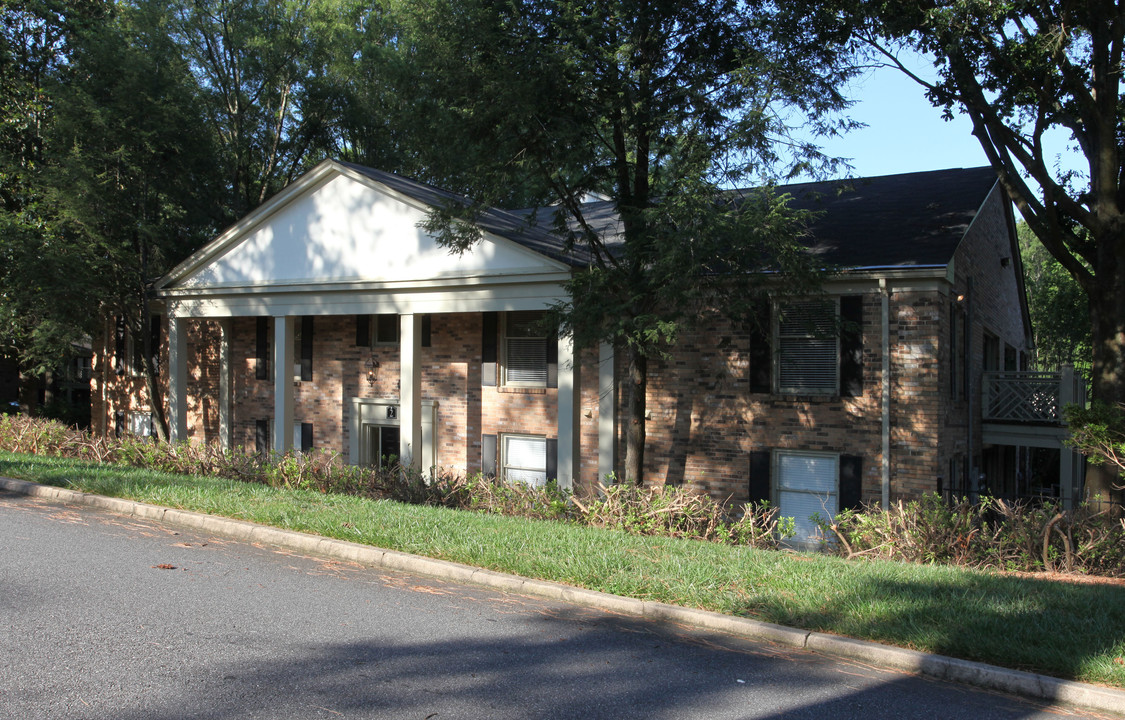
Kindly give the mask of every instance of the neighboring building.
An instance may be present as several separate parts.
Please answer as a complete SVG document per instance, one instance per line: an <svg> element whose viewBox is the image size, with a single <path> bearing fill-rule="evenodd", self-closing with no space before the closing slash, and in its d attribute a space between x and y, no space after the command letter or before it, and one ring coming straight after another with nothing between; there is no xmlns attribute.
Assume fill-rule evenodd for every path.
<svg viewBox="0 0 1125 720"><path fill-rule="evenodd" d="M55 418L69 425L89 428L91 401L90 385L92 362L92 352L90 346L85 344L74 344L71 349L71 356L63 366L51 372L36 374L22 372L18 361L14 357L0 356L0 413L28 413Z"/></svg>
<svg viewBox="0 0 1125 720"><path fill-rule="evenodd" d="M330 449L353 463L371 464L398 454L417 465L540 483L548 477L582 492L621 467L623 405L613 347L573 351L570 342L536 335L535 314L565 297L563 282L584 262L548 230L528 226L518 214L492 209L479 219L484 241L464 256L452 255L419 227L428 209L455 197L440 190L361 166L326 160L157 282L156 299L166 309L152 329L168 335L160 362L173 438L255 450ZM798 518L862 502L887 502L928 492L971 492L984 454L978 382L992 360L1021 368L1031 337L1012 213L990 169L978 168L788 186L795 205L824 211L812 229L817 256L843 270L825 283L826 297L787 302L784 316L773 307L769 333L738 333L722 320L683 336L669 361L650 365L646 470L650 481L692 485L730 502L769 498ZM95 363L94 423L103 432L147 432L149 408L141 380L114 358L131 353L107 324L106 343ZM834 328L839 318L848 330L838 337L810 332L809 327Z"/></svg>

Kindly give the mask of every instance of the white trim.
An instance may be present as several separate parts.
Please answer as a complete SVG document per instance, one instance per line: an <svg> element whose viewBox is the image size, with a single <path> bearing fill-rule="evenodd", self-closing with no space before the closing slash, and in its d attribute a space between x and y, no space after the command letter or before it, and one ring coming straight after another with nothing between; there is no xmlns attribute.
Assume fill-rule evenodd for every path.
<svg viewBox="0 0 1125 720"><path fill-rule="evenodd" d="M547 458L548 448L547 438L542 435L534 435L522 433L501 433L498 438L499 448L499 464L498 469L501 479L505 482L513 481L508 477L509 464L508 459L508 440L528 440L541 441L543 445L543 461L542 470L544 481L540 483L527 483L533 486L541 486L551 479L547 477L548 456ZM540 472L539 467L521 466L516 466L512 469L533 472Z"/></svg>
<svg viewBox="0 0 1125 720"><path fill-rule="evenodd" d="M233 364L231 360L232 323L231 319L223 319L219 321L220 333L219 368L219 438L221 450L228 451L232 449L232 400L233 396L232 392L233 380L232 374Z"/></svg>
<svg viewBox="0 0 1125 720"><path fill-rule="evenodd" d="M433 314L525 310L545 310L555 303L568 299L562 284L515 284L503 286L456 289L446 291L356 292L324 293L319 292L293 293L264 292L221 296L169 298L168 302L172 312L178 316L207 318L300 315L322 316L330 315L383 314Z"/></svg>
<svg viewBox="0 0 1125 720"><path fill-rule="evenodd" d="M274 427L286 428L292 425L294 417L294 383L292 377L294 358L293 338L297 316L279 316L274 318L273 360L274 415L272 419ZM271 440L276 455L284 455L292 446L290 433L273 431Z"/></svg>
<svg viewBox="0 0 1125 720"><path fill-rule="evenodd" d="M579 474L580 464L580 434L579 419L581 407L580 378L579 368L575 358L572 337L564 336L558 339L558 371L557 420L558 456L556 462L557 480L560 488L571 489Z"/></svg>
<svg viewBox="0 0 1125 720"><path fill-rule="evenodd" d="M813 512L826 512L830 516L826 519L831 520L839 510L840 489L839 485L840 463L840 453L786 449L775 449L772 454L771 485L771 496L775 505L783 516L792 516L783 504L782 492L793 495L823 497L821 493L805 489L783 486L782 465L784 458L803 458L833 461L833 481L832 490L828 495L835 500L834 508L824 507L823 499L820 509ZM802 525L809 528L809 516L795 518L798 535L793 540L794 545L811 545L816 539L815 535L800 536L799 532Z"/></svg>
<svg viewBox="0 0 1125 720"><path fill-rule="evenodd" d="M169 365L168 400L170 433L171 443L187 442L187 334L184 319L176 315L170 315L168 325Z"/></svg>
<svg viewBox="0 0 1125 720"><path fill-rule="evenodd" d="M423 467L421 415L421 326L422 316L418 314L403 314L399 316L400 396L399 416L401 433L399 459L402 464L418 470L428 471L429 467Z"/></svg>

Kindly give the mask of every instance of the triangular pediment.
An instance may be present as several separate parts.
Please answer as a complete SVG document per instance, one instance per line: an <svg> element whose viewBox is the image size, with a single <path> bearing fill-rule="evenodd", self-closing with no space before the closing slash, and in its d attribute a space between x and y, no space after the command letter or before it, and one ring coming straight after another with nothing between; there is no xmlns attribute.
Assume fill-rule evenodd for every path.
<svg viewBox="0 0 1125 720"><path fill-rule="evenodd" d="M185 290L355 283L409 283L556 273L567 269L565 265L506 238L488 233L474 249L461 255L452 254L419 226L429 208L423 203L327 160L176 268L158 286Z"/></svg>

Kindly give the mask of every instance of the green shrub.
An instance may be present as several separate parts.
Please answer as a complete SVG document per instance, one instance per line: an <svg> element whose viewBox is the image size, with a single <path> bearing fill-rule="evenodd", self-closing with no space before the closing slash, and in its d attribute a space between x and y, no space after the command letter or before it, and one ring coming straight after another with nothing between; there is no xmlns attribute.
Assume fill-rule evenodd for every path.
<svg viewBox="0 0 1125 720"><path fill-rule="evenodd" d="M1125 521L1108 511L1096 510L1085 504L1067 512L1056 503L1014 503L988 497L975 504L963 499L949 505L936 494L928 494L917 500L897 503L885 511L877 507L840 511L831 523L821 523L825 534L838 540L828 546L846 557L869 557L1019 571L1063 571L1125 577Z"/></svg>

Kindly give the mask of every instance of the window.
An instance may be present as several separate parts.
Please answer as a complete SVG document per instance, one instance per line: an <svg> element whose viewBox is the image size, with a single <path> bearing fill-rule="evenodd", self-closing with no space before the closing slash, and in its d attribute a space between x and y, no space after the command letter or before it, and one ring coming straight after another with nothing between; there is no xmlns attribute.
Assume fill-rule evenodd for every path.
<svg viewBox="0 0 1125 720"><path fill-rule="evenodd" d="M818 528L811 518L818 513L824 520L831 520L838 508L839 456L821 453L780 451L776 453L777 476L777 502L781 516L794 518L796 533L793 540L798 543L806 543L818 538Z"/></svg>
<svg viewBox="0 0 1125 720"><path fill-rule="evenodd" d="M395 314L380 314L374 316L373 339L375 345L397 345L399 341L399 316Z"/></svg>
<svg viewBox="0 0 1125 720"><path fill-rule="evenodd" d="M89 357L76 357L72 365L73 371L73 379L80 381L90 380L92 377L92 359Z"/></svg>
<svg viewBox="0 0 1125 720"><path fill-rule="evenodd" d="M295 422L293 428L292 445L293 449L303 452L308 452L314 449L313 440L313 424L309 423Z"/></svg>
<svg viewBox="0 0 1125 720"><path fill-rule="evenodd" d="M839 342L836 331L837 301L812 300L788 303L779 309L777 321L778 373L778 391L784 393L819 394L835 394L839 384Z"/></svg>
<svg viewBox="0 0 1125 720"><path fill-rule="evenodd" d="M542 328L543 313L535 311L506 313L502 344L503 352L503 385L522 387L548 387L548 340Z"/></svg>
<svg viewBox="0 0 1125 720"><path fill-rule="evenodd" d="M270 336L270 317L257 317L255 331L256 335L255 346L255 378L261 380L270 380L270 364L269 360L271 347Z"/></svg>
<svg viewBox="0 0 1125 720"><path fill-rule="evenodd" d="M309 316L302 316L294 325L294 354L295 360L293 381L311 381L313 377L313 318Z"/></svg>
<svg viewBox="0 0 1125 720"><path fill-rule="evenodd" d="M143 438L151 437L153 434L153 425L152 414L147 412L131 412L129 418L130 422L129 427L129 431L133 436Z"/></svg>
<svg viewBox="0 0 1125 720"><path fill-rule="evenodd" d="M547 480L547 440L543 437L519 435L503 435L501 455L502 470L501 477L507 482L521 482L533 486L543 486Z"/></svg>

